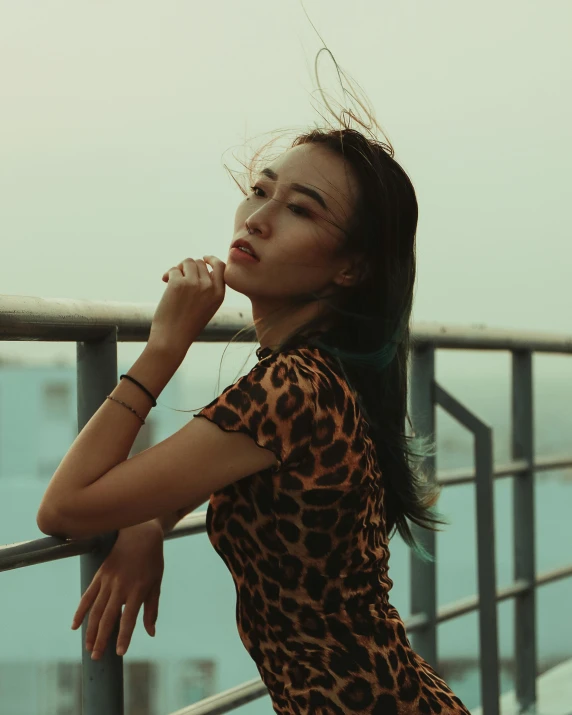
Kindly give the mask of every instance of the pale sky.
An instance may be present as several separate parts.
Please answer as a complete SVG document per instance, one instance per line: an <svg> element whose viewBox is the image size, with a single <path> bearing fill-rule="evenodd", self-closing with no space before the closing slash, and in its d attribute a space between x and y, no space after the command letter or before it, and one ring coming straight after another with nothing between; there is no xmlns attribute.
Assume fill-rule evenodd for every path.
<svg viewBox="0 0 572 715"><path fill-rule="evenodd" d="M321 45L297 0L215 0L203 3L169 0L73 0L0 0L0 232L1 238L0 293L9 294L157 303L164 289L163 272L186 257L213 253L226 261L236 207L242 196L222 166L241 169L232 157L247 137L255 147L275 128L308 128L320 119L310 97L314 57ZM542 330L572 334L570 194L571 190L572 101L569 88L572 65L572 2L505 0L465 1L305 0L304 6L340 65L362 86L416 189L420 210L417 238L418 274L414 320ZM323 53L321 63L323 85L340 98L331 63ZM227 289L225 307L250 307L247 298ZM33 346L0 346L0 355L11 348L27 351Z"/></svg>

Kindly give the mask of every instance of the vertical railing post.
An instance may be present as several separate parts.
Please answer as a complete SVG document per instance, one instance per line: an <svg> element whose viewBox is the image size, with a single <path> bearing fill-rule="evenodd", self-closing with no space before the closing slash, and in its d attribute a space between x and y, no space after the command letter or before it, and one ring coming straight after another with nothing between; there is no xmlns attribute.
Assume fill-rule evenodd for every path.
<svg viewBox="0 0 572 715"><path fill-rule="evenodd" d="M494 490L493 437L492 428L458 400L436 383L434 392L436 403L474 434L474 445L476 484L476 508L479 629L482 712L488 715L498 715L500 711L500 689L498 643L495 535Z"/></svg>
<svg viewBox="0 0 572 715"><path fill-rule="evenodd" d="M475 429L476 512L477 530L477 560L479 603L479 629L482 711L488 715L497 715L500 711L500 686L497 609L494 489L493 437L492 428L482 422Z"/></svg>
<svg viewBox="0 0 572 715"><path fill-rule="evenodd" d="M78 432L82 429L117 384L117 329L101 340L77 343L77 384ZM114 646L117 640L118 626L116 625L104 654L98 661L91 660L91 654L85 650L85 634L88 618L86 617L82 626L82 715L123 715L123 677L122 658L117 655ZM102 547L96 552L81 556L81 593L85 591L114 543L116 534L109 534L102 539Z"/></svg>
<svg viewBox="0 0 572 715"><path fill-rule="evenodd" d="M411 550L410 557L411 587L410 600L412 616L420 613L428 617L430 624L411 635L415 649L432 667L437 668L437 599L436 562L422 562ZM416 347L412 352L411 397L411 420L416 435L435 437L435 402L433 393L435 374L435 349L431 346ZM430 555L435 558L436 550L436 537L435 532L420 528L412 524L412 531L415 537ZM432 455L425 458L424 465L431 476L436 475L436 457Z"/></svg>
<svg viewBox="0 0 572 715"><path fill-rule="evenodd" d="M525 472L513 478L513 523L514 579L527 581L529 585L528 591L515 596L515 690L521 713L533 706L536 701L537 656L536 603L535 525L534 472L531 466ZM534 437L532 355L530 351L522 352L513 351L512 357L512 459L524 459L532 466L534 457Z"/></svg>

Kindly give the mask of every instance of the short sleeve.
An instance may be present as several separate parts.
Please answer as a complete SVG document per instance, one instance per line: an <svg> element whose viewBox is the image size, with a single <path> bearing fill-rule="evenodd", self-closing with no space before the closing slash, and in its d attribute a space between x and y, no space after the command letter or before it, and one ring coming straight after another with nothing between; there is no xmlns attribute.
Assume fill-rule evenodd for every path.
<svg viewBox="0 0 572 715"><path fill-rule="evenodd" d="M286 353L279 353L261 361L235 383L227 388L214 400L194 416L206 418L215 423L223 430L248 434L259 446L271 450L283 466L300 463L307 455L310 447L316 404L316 395L311 369L306 365L302 356L293 351Z"/></svg>

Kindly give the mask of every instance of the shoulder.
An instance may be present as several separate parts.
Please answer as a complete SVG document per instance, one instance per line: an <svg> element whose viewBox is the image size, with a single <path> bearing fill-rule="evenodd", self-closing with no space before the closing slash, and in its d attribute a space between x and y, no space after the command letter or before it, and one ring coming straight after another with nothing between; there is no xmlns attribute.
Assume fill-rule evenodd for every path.
<svg viewBox="0 0 572 715"><path fill-rule="evenodd" d="M214 400L196 415L210 419L225 431L241 431L251 436L258 445L273 451L282 464L299 461L306 455L316 417L317 400L314 374L308 363L308 357L297 348L268 355L262 359L245 375L229 386Z"/></svg>
<svg viewBox="0 0 572 715"><path fill-rule="evenodd" d="M307 352L298 347L266 355L245 375L224 391L220 401L228 407L233 406L245 413L250 410L251 417L258 419L272 416L282 419L294 418L316 405L317 397L316 371Z"/></svg>
<svg viewBox="0 0 572 715"><path fill-rule="evenodd" d="M295 415L304 407L315 403L317 394L316 373L308 351L301 348L292 348L287 350L272 353L265 351L259 353L259 361L245 374L223 390L224 391L200 412L204 415L209 410L217 409L219 415L224 415L227 420L234 421L238 419L238 412L243 418L247 415L253 424L269 416L270 412L277 410L280 415L284 417Z"/></svg>
<svg viewBox="0 0 572 715"><path fill-rule="evenodd" d="M215 403L228 409L238 410L243 413L261 408L276 407L283 416L288 417L297 413L304 407L312 407L314 414L318 411L342 411L353 392L345 378L343 371L334 358L321 349L308 346L297 346L273 353L267 350L258 351L259 360L248 372L226 388L211 405Z"/></svg>
<svg viewBox="0 0 572 715"><path fill-rule="evenodd" d="M307 388L314 385L319 366L316 360L316 350L304 347L294 347L274 353L263 353L258 362L251 371L255 378L259 380L265 379L272 385L278 388L286 384L298 384Z"/></svg>

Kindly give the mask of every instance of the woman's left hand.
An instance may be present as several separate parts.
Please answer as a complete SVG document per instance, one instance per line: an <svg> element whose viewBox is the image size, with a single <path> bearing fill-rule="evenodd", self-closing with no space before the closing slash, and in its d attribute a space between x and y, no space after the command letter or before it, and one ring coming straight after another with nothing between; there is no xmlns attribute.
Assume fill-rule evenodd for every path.
<svg viewBox="0 0 572 715"><path fill-rule="evenodd" d="M213 317L222 303L225 293L224 271L226 266L221 260L214 256L203 256L204 260L187 258L164 274L162 280L167 283L167 287L153 317L148 344L184 357L189 348ZM212 272L208 271L207 262L212 268Z"/></svg>

